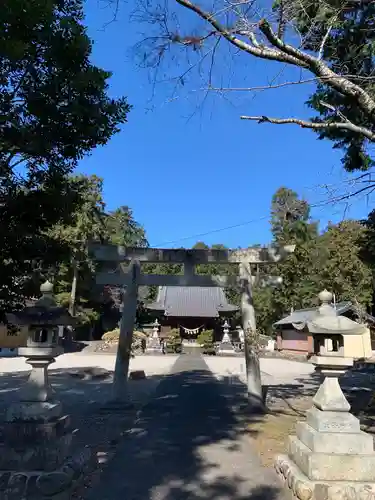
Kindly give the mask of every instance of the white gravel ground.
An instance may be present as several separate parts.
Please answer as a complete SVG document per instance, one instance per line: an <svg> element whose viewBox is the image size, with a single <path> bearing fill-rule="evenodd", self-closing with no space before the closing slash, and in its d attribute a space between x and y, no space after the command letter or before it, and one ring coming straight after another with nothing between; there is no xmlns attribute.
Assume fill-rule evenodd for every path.
<svg viewBox="0 0 375 500"><path fill-rule="evenodd" d="M115 355L74 353L60 355L50 367L51 370L90 367L99 367L110 371L114 371L115 361ZM141 369L145 370L146 375L159 375L168 373L178 356L153 356L141 356L131 359L130 366L130 370L137 370ZM15 372L24 372L30 370L30 365L28 365L23 357L15 357L13 358L0 358L0 374Z"/></svg>
<svg viewBox="0 0 375 500"><path fill-rule="evenodd" d="M260 361L262 376L262 382L265 384L294 384L296 385L307 382L314 371L314 366L308 363L287 360L274 358L262 358ZM245 359L242 357L216 357L206 356L205 360L208 366L215 376L220 379L224 377L238 377L241 381L245 382Z"/></svg>
<svg viewBox="0 0 375 500"><path fill-rule="evenodd" d="M314 369L312 364L274 358L262 358L261 363L262 379L263 383L273 383L298 384L304 379L308 380ZM99 367L110 371L114 371L115 359L114 354L100 354L71 353L60 355L50 367L51 370L91 367ZM216 357L206 356L205 360L209 368L217 378L230 377L238 377L241 381L245 381L245 361L243 357ZM144 369L147 376L167 374L175 362L178 356L137 356L130 361L130 370ZM22 356L13 358L0 358L0 374L27 372L31 369Z"/></svg>

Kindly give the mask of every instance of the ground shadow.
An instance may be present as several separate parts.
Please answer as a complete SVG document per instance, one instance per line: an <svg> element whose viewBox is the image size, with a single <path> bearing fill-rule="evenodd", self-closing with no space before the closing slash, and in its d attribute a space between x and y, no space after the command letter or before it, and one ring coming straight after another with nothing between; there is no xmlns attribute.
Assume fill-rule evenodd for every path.
<svg viewBox="0 0 375 500"><path fill-rule="evenodd" d="M244 384L238 376L231 375L219 381L207 370L201 367L191 369L192 356L181 356L170 375L149 376L146 380L129 381L129 397L133 405L115 408L107 403L110 397L112 374L81 368L82 376L77 376L76 369L50 370L50 378L58 398L62 401L65 411L71 415L73 427L77 429L74 450L86 445L91 446L101 462L101 470L89 477L78 497L87 500L114 500L125 498L136 500L267 500L278 500L282 498L278 481L273 471L262 469L258 459L251 446L251 438L257 438L256 430L251 426L261 420L262 416L254 414L249 406ZM319 373L305 378L296 378L294 384L268 384L265 389L269 403L274 398L282 398L292 403L295 398L313 396L321 381ZM2 415L11 402L17 398L18 390L27 378L27 372L3 374L0 378L0 411ZM374 382L367 376L353 373L340 379L346 395L357 393Z"/></svg>
<svg viewBox="0 0 375 500"><path fill-rule="evenodd" d="M77 368L49 370L49 378L56 398L62 402L64 413L69 415L74 433L72 452L79 451L84 445L89 445L95 453L103 457L111 454L125 429L129 427L134 420L137 412L148 400L162 377L161 375L149 377L148 379L137 381L129 381L129 400L132 404L120 412L114 411L107 406L107 402L111 398L112 380L112 372L100 368L83 367ZM4 421L6 411L12 402L17 401L28 379L29 371L4 373L0 377L0 423Z"/></svg>
<svg viewBox="0 0 375 500"><path fill-rule="evenodd" d="M137 500L192 500L205 499L209 500L282 499L279 480L272 469L263 469L251 445L251 437L255 437L251 424L263 417L254 414L249 406L244 385L238 377L230 376L219 382L209 371L201 368L191 368L191 356L183 356L177 361L172 373L164 377L153 398L141 411L131 430L126 433L115 454L107 463L104 471L83 498L91 500L114 500L125 498Z"/></svg>
<svg viewBox="0 0 375 500"><path fill-rule="evenodd" d="M306 377L297 377L294 383L290 384L264 384L263 389L268 406L272 413L275 405L277 414L281 411L275 401L280 400L291 410L301 417L306 413L297 407L294 402L305 398L312 402L312 400L324 378L322 374L318 372L313 372ZM373 412L375 418L375 401L372 409L370 405L375 389L375 375L373 371L359 370L349 370L339 378L339 382L344 394L351 406L351 411L354 415L359 416L362 422Z"/></svg>
<svg viewBox="0 0 375 500"><path fill-rule="evenodd" d="M62 338L60 343L61 345L64 349L64 353L70 353L81 352L85 349L87 348L87 343L79 341Z"/></svg>
<svg viewBox="0 0 375 500"><path fill-rule="evenodd" d="M184 369L165 376L151 376L144 380L129 381L129 396L132 405L115 408L109 404L112 374L104 370L88 368L50 370L50 380L58 399L62 401L65 413L70 414L73 428L78 429L75 435L73 451L78 451L82 446L89 445L97 455L105 472L90 477L77 498L91 498L97 486L110 481L103 486L111 500L118 498L112 488L113 481L106 478L107 471L116 470L116 463L123 452L132 465L125 464L126 473L121 472L121 478L131 478L133 486L139 491L127 492L127 498L151 500L153 490L161 490L162 500L195 499L277 499L279 494L279 486L274 476L259 487L254 479L254 487L250 492L244 479L259 463L256 455L252 453L249 438L245 444L249 451L242 465L228 463L226 468L216 459L200 457L199 450L217 443L219 454L222 447L234 458L241 450L241 436L254 435L249 423L262 417L253 415L248 405L244 386L238 377L226 377L219 383L209 371L185 370L191 356L182 356L187 364ZM13 401L17 400L20 388L26 383L28 372L13 372L0 376L0 417L4 417L6 409ZM239 468L238 474L229 473L233 467ZM224 467L221 473L214 472L219 467ZM200 485L196 492L193 487L195 483ZM182 395L184 401L177 402ZM198 479L207 476L203 482ZM101 494L101 500L107 498Z"/></svg>

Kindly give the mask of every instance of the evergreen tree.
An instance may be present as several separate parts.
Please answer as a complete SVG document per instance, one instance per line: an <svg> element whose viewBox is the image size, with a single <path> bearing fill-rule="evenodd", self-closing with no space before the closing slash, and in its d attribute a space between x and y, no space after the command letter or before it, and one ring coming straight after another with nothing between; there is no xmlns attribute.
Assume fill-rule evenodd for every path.
<svg viewBox="0 0 375 500"><path fill-rule="evenodd" d="M366 229L360 222L353 220L347 220L335 225L329 225L327 229L319 239L320 269L319 275L317 280L321 289L326 288L334 293L337 301L350 301L361 306L365 309L369 308L372 304L373 288L373 280L371 268L363 261L362 256L363 241Z"/></svg>
<svg viewBox="0 0 375 500"><path fill-rule="evenodd" d="M319 53L333 71L356 83L373 98L375 97L374 73L375 69L375 2L346 0L342 1L330 0L323 2L316 0L301 1L287 0L286 3L294 10L298 28L303 38L303 47L308 50ZM308 101L308 105L318 113L315 122L331 122L343 117L349 122L355 123L370 130L374 130L374 117L360 109L353 98L321 80L318 82L317 89ZM331 128L316 130L320 139L327 139L333 141L333 147L345 150L342 161L347 171L362 170L367 170L375 165L368 148L368 140L362 135L348 130ZM311 19L317 19L315 26L311 26Z"/></svg>
<svg viewBox="0 0 375 500"><path fill-rule="evenodd" d="M85 30L82 0L3 0L0 14L1 28L0 37L0 179L0 272L1 276L0 297L3 307L14 306L16 301L33 290L27 286L34 272L39 273L41 254L57 255L57 251L48 235L48 229L58 223L66 224L80 202L79 195L68 176L82 158L97 146L106 144L124 122L130 109L125 98L115 99L108 96L108 81L111 74L91 63L92 44Z"/></svg>
<svg viewBox="0 0 375 500"><path fill-rule="evenodd" d="M291 307L296 308L305 307L315 297L316 289L314 276L316 272L318 228L316 222L311 221L309 204L305 200L301 200L294 191L283 187L278 190L273 197L271 207L271 224L274 244L296 244L295 252L286 260L275 266L274 272L282 277L283 281L280 287L276 289L272 295L272 300L275 319L288 311Z"/></svg>
<svg viewBox="0 0 375 500"><path fill-rule="evenodd" d="M122 206L117 209L108 213L105 219L105 225L110 239L110 243L130 247L148 247L148 242L145 234L145 230L134 218L132 209L127 206Z"/></svg>

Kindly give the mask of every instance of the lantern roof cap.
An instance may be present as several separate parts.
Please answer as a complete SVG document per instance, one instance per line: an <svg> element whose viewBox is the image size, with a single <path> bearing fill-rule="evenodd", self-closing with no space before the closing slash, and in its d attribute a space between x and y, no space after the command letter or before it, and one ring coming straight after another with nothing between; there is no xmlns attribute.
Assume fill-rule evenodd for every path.
<svg viewBox="0 0 375 500"><path fill-rule="evenodd" d="M345 316L338 315L336 309L332 303L333 295L330 291L325 290L319 294L319 298L323 304L319 308L319 312L312 320L307 323L308 329L311 333L322 334L339 334L343 335L348 334L362 334L367 330L366 325L358 323Z"/></svg>
<svg viewBox="0 0 375 500"><path fill-rule="evenodd" d="M30 326L34 325L47 326L66 326L75 324L75 320L65 308L58 305L53 295L53 284L47 280L39 287L42 295L32 306L25 307L23 310L7 314L6 316L9 323L20 326Z"/></svg>

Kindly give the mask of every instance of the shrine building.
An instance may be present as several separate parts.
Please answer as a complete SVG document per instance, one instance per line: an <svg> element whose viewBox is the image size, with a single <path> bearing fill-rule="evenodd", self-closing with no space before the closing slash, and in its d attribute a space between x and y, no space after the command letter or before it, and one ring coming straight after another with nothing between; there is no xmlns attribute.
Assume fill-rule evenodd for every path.
<svg viewBox="0 0 375 500"><path fill-rule="evenodd" d="M214 341L221 341L223 334L223 324L226 319L230 320L233 315L239 308L228 303L225 294L224 289L219 287L194 287L172 286L161 286L158 290L156 301L145 306L158 320L161 325L160 337L168 337L169 333L172 329L178 329L181 337L184 342L195 343L197 337L202 330L214 330Z"/></svg>

